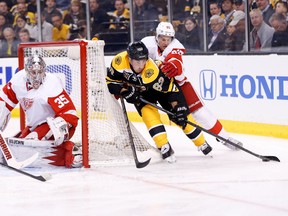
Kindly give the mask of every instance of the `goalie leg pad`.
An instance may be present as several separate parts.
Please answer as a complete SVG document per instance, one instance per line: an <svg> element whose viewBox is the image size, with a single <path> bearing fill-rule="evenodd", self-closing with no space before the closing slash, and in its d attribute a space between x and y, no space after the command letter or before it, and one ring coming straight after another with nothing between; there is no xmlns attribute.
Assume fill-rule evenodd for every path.
<svg viewBox="0 0 288 216"><path fill-rule="evenodd" d="M61 145L53 147L56 150L50 153L54 154L54 155L43 158L46 159L53 161L49 163L49 164L57 166L65 166L68 168L73 168L82 167L82 154L81 150L74 146L74 143L70 141L66 141L61 144Z"/></svg>
<svg viewBox="0 0 288 216"><path fill-rule="evenodd" d="M20 135L16 136L16 137L28 139L43 140L48 140L52 135L52 134L49 127L47 123L42 123L44 124L38 125L33 131L29 130L32 128L28 127L24 128L25 129L21 131Z"/></svg>

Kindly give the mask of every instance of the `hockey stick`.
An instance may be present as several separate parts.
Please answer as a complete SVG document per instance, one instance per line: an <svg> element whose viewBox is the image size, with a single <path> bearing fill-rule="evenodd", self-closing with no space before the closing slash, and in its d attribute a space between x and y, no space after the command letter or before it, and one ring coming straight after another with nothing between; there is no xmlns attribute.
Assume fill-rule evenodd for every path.
<svg viewBox="0 0 288 216"><path fill-rule="evenodd" d="M18 169L24 168L25 167L33 163L38 157L38 153L35 153L34 155L27 159L23 161L19 162L17 162L5 140L2 135L2 133L0 130L0 148L6 162L7 162L8 166Z"/></svg>
<svg viewBox="0 0 288 216"><path fill-rule="evenodd" d="M37 147L53 147L54 145L54 141L44 140L43 140L25 139L13 137L7 137L9 138L5 138L7 143L7 144L11 145L20 146Z"/></svg>
<svg viewBox="0 0 288 216"><path fill-rule="evenodd" d="M226 142L235 147L252 155L261 159L262 159L263 162L271 161L275 161L280 162L280 160L275 156L263 156L255 153L243 147L238 145L223 137L213 133L198 125L194 123L187 120L186 119L186 123L191 125L221 140ZM175 114L167 110L166 110L159 106L146 100L141 97L140 100L145 103L150 105L168 114L173 116Z"/></svg>
<svg viewBox="0 0 288 216"><path fill-rule="evenodd" d="M15 168L11 166L5 164L1 162L0 161L0 165L1 165L19 173L30 177L40 181L44 182L50 179L51 179L51 175L50 174L46 174L38 176L33 175L29 173Z"/></svg>
<svg viewBox="0 0 288 216"><path fill-rule="evenodd" d="M133 155L136 167L139 168L143 168L147 166L150 162L151 158L146 161L142 162L139 162L136 151L135 144L133 138L129 121L127 114L125 103L123 98L122 97L120 98L123 111L125 121L129 137L129 140Z"/></svg>

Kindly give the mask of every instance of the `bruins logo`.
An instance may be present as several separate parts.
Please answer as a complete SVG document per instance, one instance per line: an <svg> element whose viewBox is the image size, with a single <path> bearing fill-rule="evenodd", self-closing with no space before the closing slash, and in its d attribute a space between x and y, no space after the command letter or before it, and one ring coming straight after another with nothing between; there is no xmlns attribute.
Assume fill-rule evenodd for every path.
<svg viewBox="0 0 288 216"><path fill-rule="evenodd" d="M122 57L121 56L117 56L115 59L115 63L116 65L120 65L122 61Z"/></svg>
<svg viewBox="0 0 288 216"><path fill-rule="evenodd" d="M154 74L154 70L152 69L147 69L145 72L145 78L149 78Z"/></svg>

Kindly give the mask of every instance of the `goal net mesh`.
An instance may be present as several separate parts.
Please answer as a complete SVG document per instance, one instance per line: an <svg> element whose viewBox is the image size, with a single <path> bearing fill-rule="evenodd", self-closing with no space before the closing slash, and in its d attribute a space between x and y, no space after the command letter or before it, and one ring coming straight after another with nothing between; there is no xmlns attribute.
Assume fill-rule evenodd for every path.
<svg viewBox="0 0 288 216"><path fill-rule="evenodd" d="M19 52L19 64L25 62L26 58L35 54L42 56L46 63L46 72L56 74L62 81L63 85L75 104L79 120L77 129L71 140L79 145L83 145L83 156L86 157L88 162L84 162L84 166L95 165L106 165L129 164L134 163L133 155L131 150L128 132L124 117L123 111L118 101L109 93L106 83L106 68L104 58L104 41L78 41L80 42L62 43L47 43L21 44L20 49L24 52ZM156 149L149 144L131 123L130 124L134 143L136 148L139 161L148 159L154 154L158 154Z"/></svg>

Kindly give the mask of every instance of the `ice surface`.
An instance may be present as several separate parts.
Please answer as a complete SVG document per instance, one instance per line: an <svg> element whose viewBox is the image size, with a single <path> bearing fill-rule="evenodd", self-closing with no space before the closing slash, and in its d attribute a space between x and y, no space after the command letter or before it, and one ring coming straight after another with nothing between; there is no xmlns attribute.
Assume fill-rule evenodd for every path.
<svg viewBox="0 0 288 216"><path fill-rule="evenodd" d="M171 164L164 162L153 163L142 169L136 169L135 166L101 167L70 169L53 167L53 169L39 166L23 169L33 175L52 174L52 179L46 182L41 182L10 170L0 165L0 209L1 215L10 216L18 216L22 215L33 216L97 216L123 216L172 216L176 215L215 216L288 216L288 140L266 137L232 134L234 138L240 140L244 143L244 147L260 155L266 155L277 156L282 162L262 162L262 160L243 151L232 151L216 141L213 137L206 135L209 144L213 147L212 156L203 156L177 127L167 126L170 142L176 153L177 163ZM12 121L4 134L9 135L14 134L18 129ZM151 141L143 124L137 123L136 127Z"/></svg>

